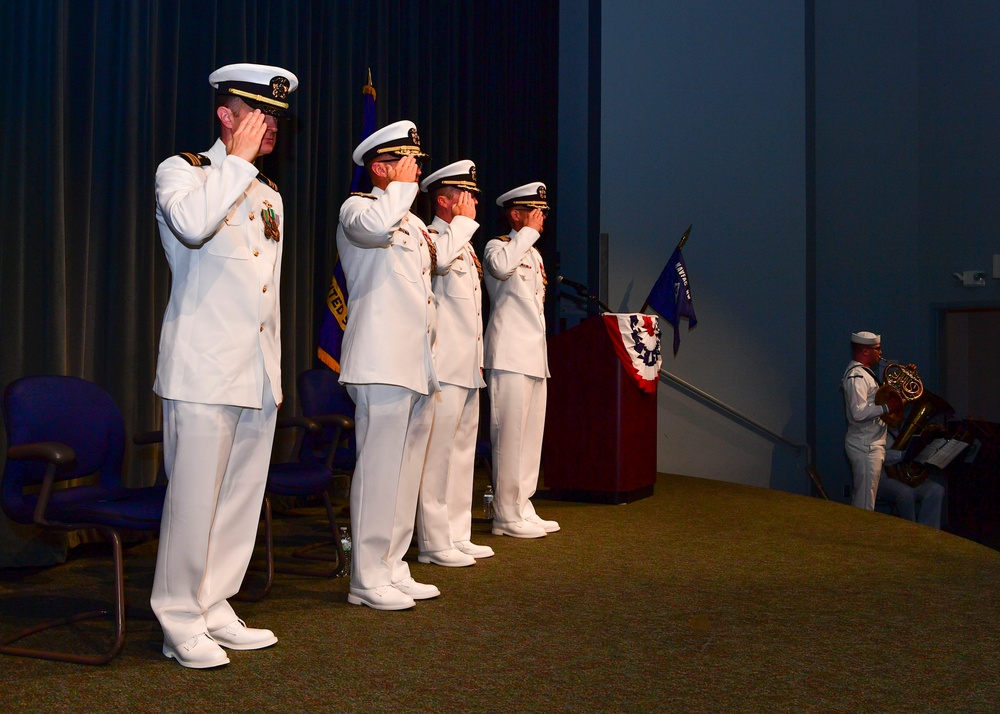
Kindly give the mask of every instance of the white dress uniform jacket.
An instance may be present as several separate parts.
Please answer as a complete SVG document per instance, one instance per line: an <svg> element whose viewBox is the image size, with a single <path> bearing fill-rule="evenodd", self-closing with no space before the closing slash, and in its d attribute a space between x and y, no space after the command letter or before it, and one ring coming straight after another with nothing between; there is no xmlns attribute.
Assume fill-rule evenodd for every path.
<svg viewBox="0 0 1000 714"><path fill-rule="evenodd" d="M482 375L484 348L483 336L481 278L478 258L470 241L478 226L477 222L464 216L455 216L450 224L436 216L428 228L438 245L437 274L432 283L436 298L438 322L435 352L435 367L439 382L472 389L486 387ZM442 250L451 247L451 253L446 253Z"/></svg>
<svg viewBox="0 0 1000 714"><path fill-rule="evenodd" d="M169 302L164 314L154 392L165 399L261 408L265 369L276 403L281 404L279 286L283 242L266 239L260 210L271 205L283 233L283 205L280 195L267 182L256 180L258 168L237 156L227 156L225 146L220 139L205 155L212 163L206 167L194 166L178 155L164 160L156 171L156 215L162 244L171 270L172 282Z"/></svg>
<svg viewBox="0 0 1000 714"><path fill-rule="evenodd" d="M337 246L344 270L349 294L348 315L343 343L341 384L384 384L400 386L426 395L440 390L432 358L437 324L430 269L424 267L429 250L425 223L408 211L419 189L417 183L391 182L385 190L376 187L369 195L353 195L342 205L337 233Z"/></svg>
<svg viewBox="0 0 1000 714"><path fill-rule="evenodd" d="M528 226L518 231L511 231L508 240L497 238L488 242L484 252L485 281L491 300L491 316L486 330L484 361L485 368L523 374L539 378L549 378L544 310L545 276L541 255L533 246L540 236L539 232Z"/></svg>

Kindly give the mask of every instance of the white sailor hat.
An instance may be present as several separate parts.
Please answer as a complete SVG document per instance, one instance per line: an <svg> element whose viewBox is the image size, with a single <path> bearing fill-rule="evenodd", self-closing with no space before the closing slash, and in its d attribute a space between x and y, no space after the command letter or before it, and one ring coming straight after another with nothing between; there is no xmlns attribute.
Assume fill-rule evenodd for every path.
<svg viewBox="0 0 1000 714"><path fill-rule="evenodd" d="M280 117L286 117L289 106L287 96L296 89L299 83L297 77L292 73L280 67L248 63L224 65L209 76L209 81L219 95L237 96L250 106L268 114Z"/></svg>
<svg viewBox="0 0 1000 714"><path fill-rule="evenodd" d="M380 154L391 154L399 157L414 156L419 162L430 158L428 154L422 152L420 145L420 138L414 123L407 120L402 120L386 126L374 132L359 144L353 153L353 159L356 164L362 166Z"/></svg>
<svg viewBox="0 0 1000 714"><path fill-rule="evenodd" d="M872 345L881 344L881 337L871 332L865 331L851 333L851 341L853 344L864 345Z"/></svg>
<svg viewBox="0 0 1000 714"><path fill-rule="evenodd" d="M547 190L545 184L540 182L533 182L513 189L501 195L496 201L497 205L506 209L521 206L546 210L550 209L547 200Z"/></svg>
<svg viewBox="0 0 1000 714"><path fill-rule="evenodd" d="M420 184L420 190L424 192L431 192L444 187L452 187L476 193L481 193L477 183L477 173L475 164L470 160L462 160L448 165L434 172L422 180Z"/></svg>

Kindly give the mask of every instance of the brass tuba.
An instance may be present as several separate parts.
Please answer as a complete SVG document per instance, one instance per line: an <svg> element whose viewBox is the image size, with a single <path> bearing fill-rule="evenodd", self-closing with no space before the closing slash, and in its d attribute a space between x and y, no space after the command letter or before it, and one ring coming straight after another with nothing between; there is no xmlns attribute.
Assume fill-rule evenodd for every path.
<svg viewBox="0 0 1000 714"><path fill-rule="evenodd" d="M901 426L902 417L888 414L881 418L892 428L900 426L898 433L890 448L894 450L905 451L914 437L919 435L928 421L940 412L951 413L955 411L948 402L936 394L925 390L914 365L903 366L895 363L889 363L884 372L884 384L879 389L880 394L884 388L895 391L905 403L912 402L909 412ZM913 461L905 461L897 464L887 465L885 469L887 475L912 487L919 486L928 477L930 466ZM875 402L884 404L885 399L881 402L877 393Z"/></svg>

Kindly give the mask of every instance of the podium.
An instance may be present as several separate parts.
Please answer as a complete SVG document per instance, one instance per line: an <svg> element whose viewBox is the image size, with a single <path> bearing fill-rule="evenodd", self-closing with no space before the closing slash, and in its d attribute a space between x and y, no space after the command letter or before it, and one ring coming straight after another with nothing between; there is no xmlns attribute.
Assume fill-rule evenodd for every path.
<svg viewBox="0 0 1000 714"><path fill-rule="evenodd" d="M544 482L552 499L621 504L652 496L656 475L656 443L657 395L643 390L622 363L603 316L595 316L548 340L549 378L543 451Z"/></svg>

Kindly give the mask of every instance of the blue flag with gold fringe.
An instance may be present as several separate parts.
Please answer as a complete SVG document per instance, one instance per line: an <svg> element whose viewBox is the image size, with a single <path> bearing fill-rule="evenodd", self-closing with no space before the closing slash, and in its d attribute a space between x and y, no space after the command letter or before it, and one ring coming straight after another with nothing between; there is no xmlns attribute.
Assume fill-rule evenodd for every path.
<svg viewBox="0 0 1000 714"><path fill-rule="evenodd" d="M342 370L340 366L342 343L347 320L348 291L342 265L338 254L335 261L332 279L327 293L317 352L319 360L338 373ZM376 94L369 69L367 83L363 88L363 109L361 142L376 129L375 101ZM368 175L363 166L356 166L351 185L351 192L369 191L371 187Z"/></svg>

